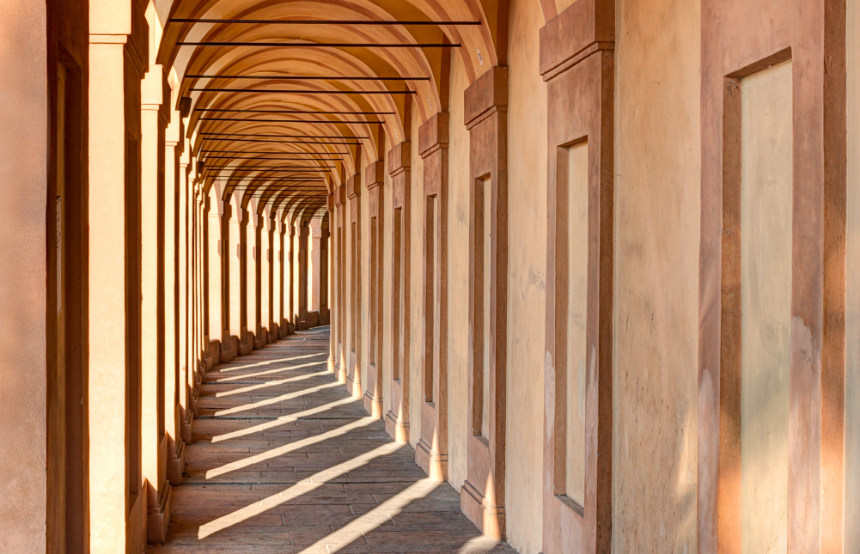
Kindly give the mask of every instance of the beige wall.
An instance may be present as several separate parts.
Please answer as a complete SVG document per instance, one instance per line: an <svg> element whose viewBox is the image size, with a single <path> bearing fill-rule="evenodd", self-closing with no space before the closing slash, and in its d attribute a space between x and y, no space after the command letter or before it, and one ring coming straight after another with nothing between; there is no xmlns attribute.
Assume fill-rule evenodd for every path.
<svg viewBox="0 0 860 554"><path fill-rule="evenodd" d="M464 124L464 91L467 85L467 78L463 64L459 55L453 55L451 65L449 119L450 123L449 150L448 251L448 358L449 429L449 480L456 490L460 489L466 479L467 465L466 455L468 433L468 341L469 331L468 318L469 288L467 272L469 265L469 133Z"/></svg>
<svg viewBox="0 0 860 554"><path fill-rule="evenodd" d="M746 552L785 552L787 545L788 464L792 245L792 62L786 62L743 79L741 87L742 107L741 254L741 413L742 545Z"/></svg>
<svg viewBox="0 0 860 554"><path fill-rule="evenodd" d="M848 80L847 209L846 363L845 448L845 487L844 538L845 552L860 552L860 500L860 3L850 0L847 4L848 14Z"/></svg>
<svg viewBox="0 0 860 554"><path fill-rule="evenodd" d="M506 465L506 508L508 541L519 551L529 553L541 552L542 546L543 421L547 246L547 91L539 70L539 30L544 23L539 3L529 0L512 2L510 15L511 43L509 52L510 84L508 143L509 155L508 162L509 270L507 333L508 339Z"/></svg>
<svg viewBox="0 0 860 554"><path fill-rule="evenodd" d="M3 500L0 510L0 552L44 552L46 547L46 332L46 211L48 102L46 72L46 6L44 2L4 1L4 16L0 20L0 72L7 77L0 88L0 152L0 187L4 200L0 206L0 359L0 441L7 455L0 456L0 490Z"/></svg>
<svg viewBox="0 0 860 554"><path fill-rule="evenodd" d="M419 153L419 140L418 131L422 123L416 109L413 109L411 143L411 219L410 242L411 253L410 258L410 271L407 277L410 281L410 352L409 413L410 423L409 442L414 447L421 436L421 410L423 405L422 384L424 329L424 231L425 209L423 177L424 162Z"/></svg>
<svg viewBox="0 0 860 554"><path fill-rule="evenodd" d="M614 375L613 492L613 549L618 552L696 552L696 539L698 275L700 171L700 5L698 0L621 0L617 6L615 237Z"/></svg>

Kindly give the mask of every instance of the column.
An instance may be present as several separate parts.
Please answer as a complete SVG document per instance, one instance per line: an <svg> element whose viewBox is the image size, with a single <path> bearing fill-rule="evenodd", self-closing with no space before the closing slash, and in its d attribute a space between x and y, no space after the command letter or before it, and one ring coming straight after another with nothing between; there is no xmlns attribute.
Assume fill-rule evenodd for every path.
<svg viewBox="0 0 860 554"><path fill-rule="evenodd" d="M179 372L180 362L178 344L179 333L178 256L177 243L179 239L178 234L179 174L178 151L182 126L179 112L174 112L166 132L165 157L164 243L162 266L164 274L165 308L164 328L165 414L165 429L168 445L167 476L171 484L175 485L181 483L184 467L185 444L180 435Z"/></svg>
<svg viewBox="0 0 860 554"><path fill-rule="evenodd" d="M330 321L329 294L329 271L330 263L329 259L330 251L330 230L329 232L330 219L328 211L326 211L322 221L320 232L320 250L319 289L319 325L328 325Z"/></svg>
<svg viewBox="0 0 860 554"><path fill-rule="evenodd" d="M461 490L461 509L489 538L505 537L505 460L507 287L507 68L496 67L489 70L466 90L465 102L466 124L470 131L470 288L469 321L471 331L469 385L470 410L469 417L471 433L468 443L468 476Z"/></svg>
<svg viewBox="0 0 860 554"><path fill-rule="evenodd" d="M356 398L362 398L361 351L361 205L360 191L361 187L361 175L354 175L347 180L346 191L349 207L349 221L347 229L348 241L348 264L346 284L348 288L348 300L347 349L349 356L346 378L347 390Z"/></svg>
<svg viewBox="0 0 860 554"><path fill-rule="evenodd" d="M298 224L298 231L296 239L297 243L296 286L297 309L298 315L297 329L306 329L310 327L308 320L308 291L309 263L308 257L309 229L307 222L302 221Z"/></svg>
<svg viewBox="0 0 860 554"><path fill-rule="evenodd" d="M227 222L228 248L225 254L226 271L228 276L229 314L229 331L231 335L231 339L236 348L235 355L241 354L243 333L242 328L241 269L241 250L242 246L241 235L243 212L234 193L230 198L229 206L229 221Z"/></svg>
<svg viewBox="0 0 860 554"><path fill-rule="evenodd" d="M263 345L272 342L273 327L272 306L273 249L272 240L272 220L269 216L269 209L265 208L261 214L259 258L260 290L259 294L260 302L260 323Z"/></svg>
<svg viewBox="0 0 860 554"><path fill-rule="evenodd" d="M224 277L222 273L223 265L224 247L222 234L223 230L224 204L217 195L217 190L210 190L208 197L209 205L208 216L205 222L207 226L207 239L206 244L208 275L208 293L207 297L208 315L208 324L210 341L217 342L217 348L213 348L211 352L218 352L218 358L212 361L216 363L221 361L225 357L223 351L229 351L229 345L223 344L222 337L224 326L223 308L225 292L223 288Z"/></svg>
<svg viewBox="0 0 860 554"><path fill-rule="evenodd" d="M392 183L393 221L391 233L393 260L393 268L391 298L393 335L391 339L392 355L390 408L385 419L386 429L389 435L398 442L406 443L409 438L409 389L410 377L409 372L410 346L410 236L411 168L411 141L404 141L394 147L388 153L388 168Z"/></svg>
<svg viewBox="0 0 860 554"><path fill-rule="evenodd" d="M178 254L177 258L178 292L178 335L179 373L178 388L180 411L180 435L185 443L191 443L191 409L188 396L188 355L189 347L188 324L189 316L188 281L188 248L189 244L188 229L188 211L190 159L190 145L187 138L183 139L182 152L179 163L179 179L177 183L178 210L177 217L177 234Z"/></svg>
<svg viewBox="0 0 860 554"><path fill-rule="evenodd" d="M261 267L262 263L261 242L262 218L254 205L253 209L250 204L248 210L249 221L247 238L248 242L247 263L247 271L248 287L247 292L248 314L248 328L252 336L252 343L255 350L265 345L261 327Z"/></svg>
<svg viewBox="0 0 860 554"><path fill-rule="evenodd" d="M365 410L373 416L381 418L383 414L383 334L384 300L383 287L385 270L384 257L384 161L377 161L366 167L364 175L369 204L370 230L370 250L369 269L370 273L369 302L370 317L367 380L363 399Z"/></svg>
<svg viewBox="0 0 860 554"><path fill-rule="evenodd" d="M94 554L142 550L145 501L141 473L140 398L140 226L140 80L146 67L147 40L143 9L137 2L96 2L90 6L90 68L89 105L98 108L89 110L89 296L89 422L94 432L90 433L89 487L90 549Z"/></svg>
<svg viewBox="0 0 860 554"><path fill-rule="evenodd" d="M248 294L249 287L248 282L249 278L248 245L248 219L250 214L246 208L240 207L241 213L241 217L238 222L239 226L238 230L240 245L237 253L238 255L239 299L241 322L240 347L240 355L248 355L253 349L253 338L249 332L249 308L253 309L253 301L249 307Z"/></svg>
<svg viewBox="0 0 860 554"><path fill-rule="evenodd" d="M310 222L309 226L310 230L309 243L309 292L309 304L308 308L309 312L319 312L320 308L321 282L321 248L322 230L321 228L322 220L315 217Z"/></svg>
<svg viewBox="0 0 860 554"><path fill-rule="evenodd" d="M448 309L447 285L448 197L448 113L438 113L419 128L419 152L423 160L423 174L425 214L425 233L424 250L422 254L424 289L424 340L420 347L423 352L422 358L421 433L416 449L416 462L434 479L443 480L447 479L448 455L448 385L447 362L448 329L447 325Z"/></svg>
<svg viewBox="0 0 860 554"><path fill-rule="evenodd" d="M584 553L611 551L612 397L613 219L613 164L614 128L611 123L614 103L614 4L591 0L569 8L542 29L541 37L542 65L541 70L548 87L548 253L547 268L545 397L544 459L543 506L543 547L547 552L572 547ZM571 23L584 17L589 9L603 24L571 34ZM580 99L573 107L566 99L572 97ZM590 54L580 55L585 45Z"/></svg>
<svg viewBox="0 0 860 554"><path fill-rule="evenodd" d="M297 287L297 282L295 243L295 227L286 218L284 223L286 229L287 253L288 258L287 279L285 286L287 290L288 300L287 304L289 324L288 325L290 333L294 333L297 328L298 318L295 292ZM289 218L288 213L284 217Z"/></svg>
<svg viewBox="0 0 860 554"><path fill-rule="evenodd" d="M140 200L141 220L141 285L142 431L142 472L147 484L147 539L154 543L163 542L167 534L170 492L166 476L167 445L164 416L164 330L162 325L164 313L164 282L160 262L164 247L162 231L164 218L164 144L168 113L165 96L170 97L162 65L151 65L141 85L141 196ZM150 50L157 48L150 44Z"/></svg>

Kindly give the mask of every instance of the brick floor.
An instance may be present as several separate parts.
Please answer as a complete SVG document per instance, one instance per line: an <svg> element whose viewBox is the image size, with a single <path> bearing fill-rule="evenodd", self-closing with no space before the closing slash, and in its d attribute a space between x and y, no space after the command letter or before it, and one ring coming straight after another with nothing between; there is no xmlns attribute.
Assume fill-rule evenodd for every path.
<svg viewBox="0 0 860 554"><path fill-rule="evenodd" d="M329 331L323 326L300 334L218 367L206 375L199 402L199 418L194 421L194 440L187 453L186 480L173 490L173 511L168 544L149 549L158 554L187 552L216 553L365 552L514 552L509 546L486 539L459 511L459 496L449 484L429 481L415 463L412 447L394 444L385 432L383 422L368 418L360 402L350 399L346 391L326 369Z"/></svg>

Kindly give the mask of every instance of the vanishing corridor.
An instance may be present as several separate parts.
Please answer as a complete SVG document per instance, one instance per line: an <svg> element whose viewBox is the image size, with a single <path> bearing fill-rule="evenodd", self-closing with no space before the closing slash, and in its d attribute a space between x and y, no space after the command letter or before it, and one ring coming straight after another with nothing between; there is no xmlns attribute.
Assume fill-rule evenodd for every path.
<svg viewBox="0 0 860 554"><path fill-rule="evenodd" d="M391 442L381 421L368 417L360 402L351 398L326 367L329 336L328 326L304 331L206 373L198 402L199 417L195 421L193 440L186 457L186 479L174 491L172 524L166 545L150 550L154 553L193 552L330 552L479 551L510 552L514 551L483 536L460 511L460 497L447 483L430 481L414 462L414 449Z"/></svg>

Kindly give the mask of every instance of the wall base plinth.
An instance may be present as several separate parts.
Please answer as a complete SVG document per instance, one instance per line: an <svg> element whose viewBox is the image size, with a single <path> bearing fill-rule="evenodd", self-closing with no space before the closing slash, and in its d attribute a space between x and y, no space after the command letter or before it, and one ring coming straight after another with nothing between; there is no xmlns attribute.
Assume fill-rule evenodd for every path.
<svg viewBox="0 0 860 554"><path fill-rule="evenodd" d="M268 332L266 328L261 328L259 332L254 337L254 349L260 349L268 344Z"/></svg>
<svg viewBox="0 0 860 554"><path fill-rule="evenodd" d="M448 456L434 451L433 447L422 438L419 440L415 450L415 463L425 471L430 479L437 481L444 481L447 479L448 461Z"/></svg>
<svg viewBox="0 0 860 554"><path fill-rule="evenodd" d="M181 434L181 438L185 443L190 444L192 440L192 423L193 419L191 411L183 408L183 415L180 426Z"/></svg>
<svg viewBox="0 0 860 554"><path fill-rule="evenodd" d="M162 490L157 501L148 507L147 520L147 541L152 544L161 544L166 541L171 512L172 498L172 488L166 481L162 486Z"/></svg>
<svg viewBox="0 0 860 554"><path fill-rule="evenodd" d="M239 341L238 337L228 334L224 334L222 338L219 354L219 359L220 363L225 363L231 361L238 355L239 345Z"/></svg>
<svg viewBox="0 0 860 554"><path fill-rule="evenodd" d="M213 369L220 361L221 344L221 340L209 340L209 346L205 362L205 367L206 371Z"/></svg>
<svg viewBox="0 0 860 554"><path fill-rule="evenodd" d="M363 400L364 407L368 414L377 419L381 418L383 414L383 402L381 397L376 397L371 391L367 391L364 395Z"/></svg>
<svg viewBox="0 0 860 554"><path fill-rule="evenodd" d="M407 444L409 437L409 424L405 422L395 414L390 411L386 414L385 421L386 431L396 443L403 444Z"/></svg>
<svg viewBox="0 0 860 554"><path fill-rule="evenodd" d="M253 334L246 331L247 332L242 333L242 337L239 342L239 355L244 356L250 354L253 350Z"/></svg>
<svg viewBox="0 0 860 554"><path fill-rule="evenodd" d="M168 445L167 477L171 485L177 485L181 483L183 477L185 462L185 441L171 439L172 444Z"/></svg>
<svg viewBox="0 0 860 554"><path fill-rule="evenodd" d="M480 529L485 536L495 540L502 540L505 536L505 512L504 507L493 506L489 505L481 492L470 482L466 481L461 489L460 495L462 513Z"/></svg>

